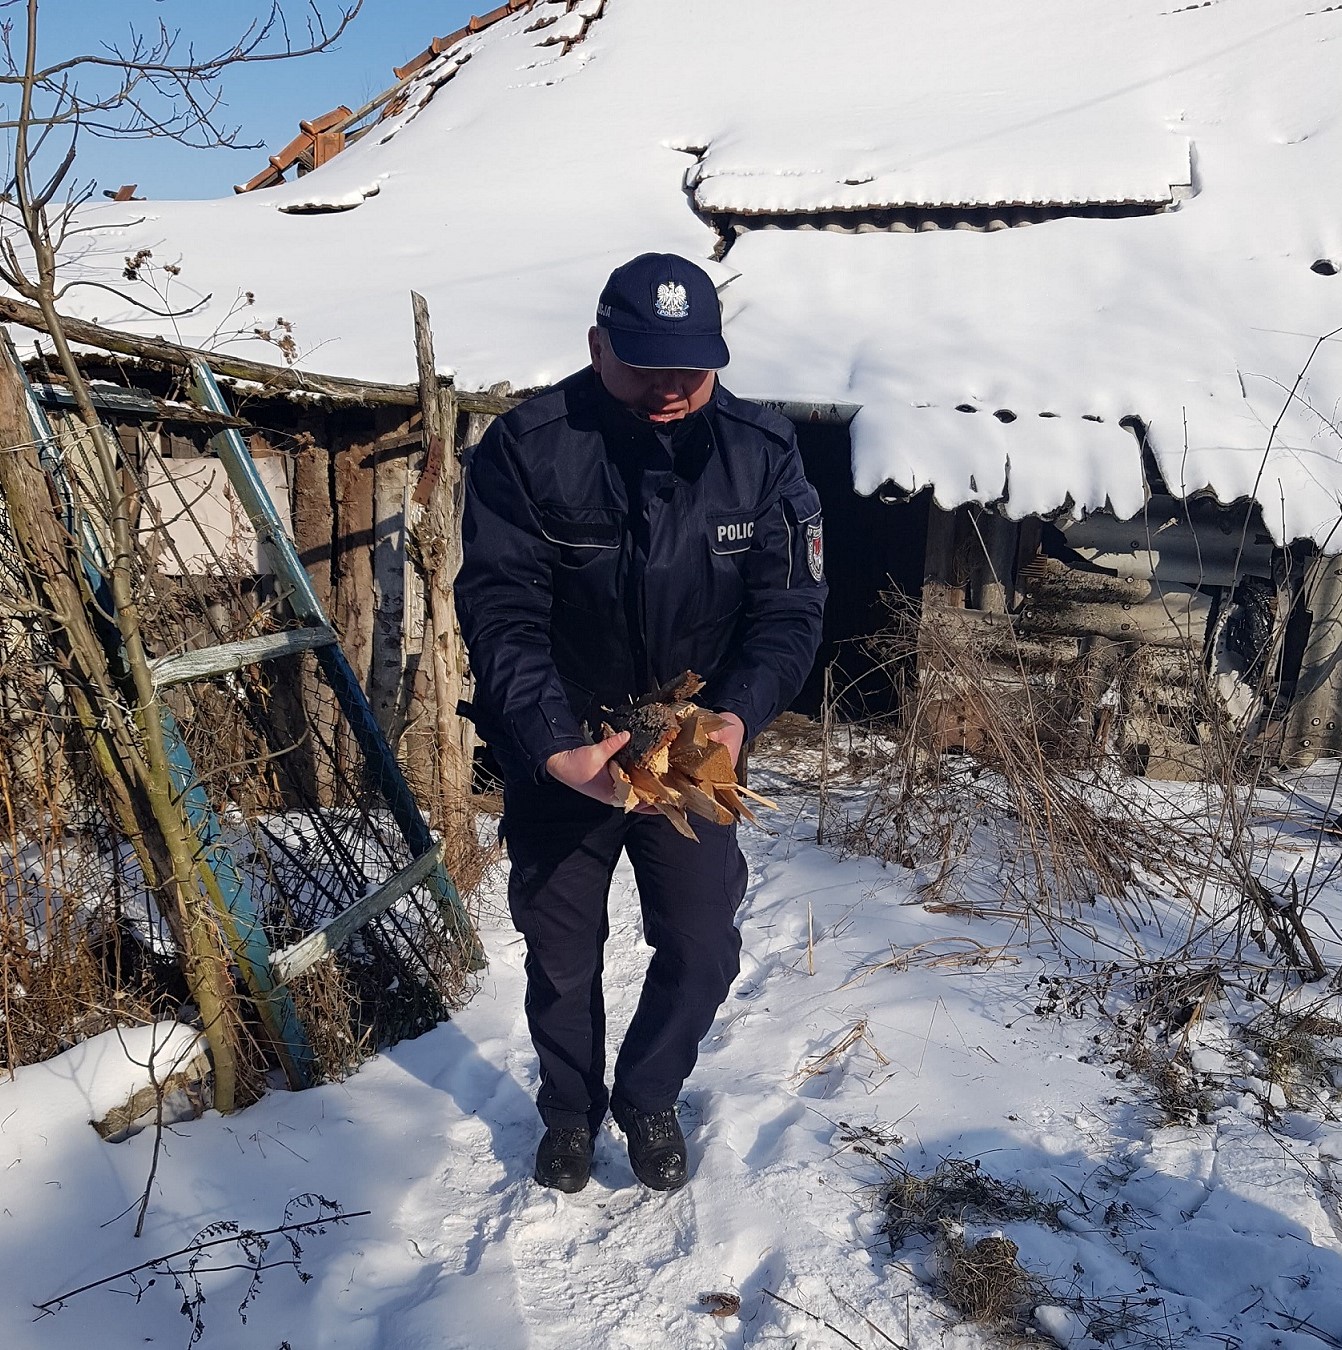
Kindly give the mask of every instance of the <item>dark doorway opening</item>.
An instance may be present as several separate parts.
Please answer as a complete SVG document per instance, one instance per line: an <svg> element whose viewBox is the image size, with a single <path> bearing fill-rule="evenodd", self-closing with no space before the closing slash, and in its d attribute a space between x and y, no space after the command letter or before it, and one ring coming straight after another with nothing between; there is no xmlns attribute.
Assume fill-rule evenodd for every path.
<svg viewBox="0 0 1342 1350"><path fill-rule="evenodd" d="M852 488L851 441L847 425L802 422L795 427L806 473L820 497L824 515L825 566L830 589L825 615L823 643L814 668L792 709L815 717L822 703L826 667L835 664L834 689L845 689L839 709L850 715L883 715L895 713L897 684L891 672L877 669L879 662L861 641L886 627L888 611L882 595L891 592L916 597L921 593L931 492L896 501L877 495L861 496Z"/></svg>

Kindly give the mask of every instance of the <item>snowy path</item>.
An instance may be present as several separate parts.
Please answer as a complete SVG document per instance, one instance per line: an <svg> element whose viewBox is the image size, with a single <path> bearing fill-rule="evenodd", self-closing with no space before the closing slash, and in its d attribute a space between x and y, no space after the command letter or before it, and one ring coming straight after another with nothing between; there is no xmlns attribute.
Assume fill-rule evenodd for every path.
<svg viewBox="0 0 1342 1350"><path fill-rule="evenodd" d="M787 1252L780 1250L780 1219L791 1229L791 1241L827 1249L852 1243L849 1198L839 1196L837 1210L846 1217L825 1216L829 1197L813 1195L821 1181L799 1154L823 1157L833 1125L786 1092L789 1063L760 1066L748 1033L752 1022L769 1016L769 997L785 1002L789 959L746 960L747 970L705 1048L699 1069L680 1107L696 1182L676 1196L653 1195L635 1182L621 1140L606 1127L598 1141L593 1183L577 1197L545 1192L528 1181L540 1125L530 1101L536 1072L522 1016L522 946L501 933L488 986L457 1021L482 1055L442 1081L464 1111L479 1112L454 1129L438 1174L408 1202L401 1218L429 1259L441 1262L441 1278L426 1304L401 1310L385 1325L387 1344L469 1347L488 1343L487 1328L465 1323L444 1327L440 1299L453 1307L515 1305L523 1317L514 1344L532 1348L748 1345L749 1329L710 1320L698 1305L701 1292L733 1290L757 1308L766 1287L778 1289L787 1272ZM631 873L623 864L613 887L607 982L614 1062L619 1033L632 1014L646 961ZM804 926L782 940L794 961L804 938Z"/></svg>

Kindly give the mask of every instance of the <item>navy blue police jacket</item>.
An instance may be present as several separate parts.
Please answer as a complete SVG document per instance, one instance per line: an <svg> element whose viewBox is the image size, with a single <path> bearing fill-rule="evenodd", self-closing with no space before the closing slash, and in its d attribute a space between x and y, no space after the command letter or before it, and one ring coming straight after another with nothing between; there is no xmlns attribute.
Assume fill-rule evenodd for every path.
<svg viewBox="0 0 1342 1350"><path fill-rule="evenodd" d="M588 744L605 708L625 703L690 668L707 680L698 702L739 716L752 737L795 698L816 657L826 594L819 498L804 474L793 431L788 421L717 386L706 407L680 422L658 425L636 417L610 397L590 367L521 404L493 423L467 463L462 565L453 590L475 682L472 715L508 778L541 779L551 754Z"/></svg>

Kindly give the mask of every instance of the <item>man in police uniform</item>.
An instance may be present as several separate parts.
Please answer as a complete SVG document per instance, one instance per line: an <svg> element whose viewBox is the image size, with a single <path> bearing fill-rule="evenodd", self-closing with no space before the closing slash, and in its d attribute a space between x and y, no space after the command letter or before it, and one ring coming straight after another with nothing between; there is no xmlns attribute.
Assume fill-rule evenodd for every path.
<svg viewBox="0 0 1342 1350"><path fill-rule="evenodd" d="M689 668L708 681L699 702L720 712L728 725L715 735L734 755L795 698L815 658L826 591L819 500L804 476L792 429L784 419L731 395L715 378L728 359L715 287L703 269L675 255L644 254L614 271L603 291L589 341L592 365L496 419L472 457L467 476L463 564L454 589L476 683L474 716L505 775L503 831L510 851L510 912L526 943L527 1016L540 1063L539 1111L547 1127L536 1156L536 1181L563 1191L579 1191L589 1180L594 1138L609 1108L626 1137L634 1173L650 1188L673 1191L688 1179L685 1143L674 1112L678 1093L739 968L740 937L733 921L748 879L734 829L696 820L697 844L649 808L628 814L615 806L609 763L628 733L591 743L601 708L625 703ZM607 1088L602 967L609 881L622 849L632 863L653 958Z"/></svg>

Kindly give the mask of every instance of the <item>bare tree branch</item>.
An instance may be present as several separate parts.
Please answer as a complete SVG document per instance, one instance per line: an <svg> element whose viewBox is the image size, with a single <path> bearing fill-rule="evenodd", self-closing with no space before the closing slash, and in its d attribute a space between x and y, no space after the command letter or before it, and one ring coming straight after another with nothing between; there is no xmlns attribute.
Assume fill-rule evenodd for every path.
<svg viewBox="0 0 1342 1350"><path fill-rule="evenodd" d="M231 41L203 55L160 21L152 34L132 28L124 42L104 44L101 51L74 54L50 63L31 62L17 54L14 20L0 22L0 87L12 86L31 95L28 112L0 119L0 130L18 131L21 121L30 128L72 125L97 137L136 139L167 138L194 148L256 148L241 139L241 127L220 121L217 114L223 103L221 80L234 67L294 59L328 50L345 32L361 9L363 0L337 0L327 11L314 0L305 5L305 37L293 37L282 0L273 0L263 17L248 22ZM35 29L36 9L31 7L28 28ZM34 142L28 153L32 159L40 147Z"/></svg>

